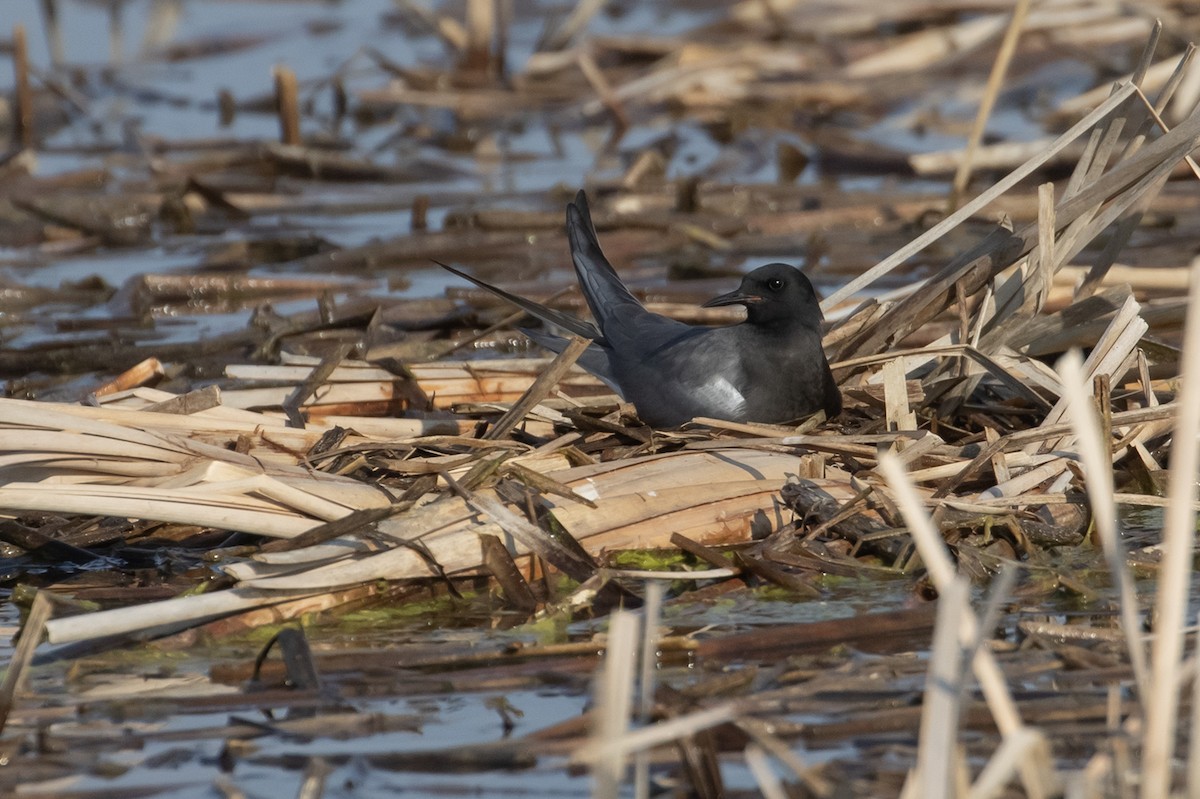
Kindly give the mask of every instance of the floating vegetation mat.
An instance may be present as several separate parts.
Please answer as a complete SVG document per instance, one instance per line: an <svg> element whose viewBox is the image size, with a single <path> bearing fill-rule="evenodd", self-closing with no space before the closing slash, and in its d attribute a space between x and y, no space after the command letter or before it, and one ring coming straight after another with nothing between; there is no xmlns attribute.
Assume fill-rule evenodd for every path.
<svg viewBox="0 0 1200 799"><path fill-rule="evenodd" d="M134 91L120 76L31 69L25 30L13 30L12 153L0 163L0 337L0 537L14 644L0 691L0 792L34 796L633 795L1162 797L1200 782L1199 740L1191 618L1200 397L1200 302L1197 77L1185 6L1168 3L1170 25L1094 3L991 5L743 3L691 11L679 34L623 30L620 16L644 11L583 0L558 18L473 0L457 15L404 2L377 14L394 36L436 47L441 61L402 63L367 45L319 80L276 68L263 98L243 86L217 103ZM602 382L577 367L581 338L552 359L516 343L525 318L484 292L451 286L432 261L448 261L566 312L583 312L569 280L560 209L579 183L588 185L602 245L650 309L691 323L732 324L737 313L695 304L734 283L748 260L799 260L824 293L825 345L845 410L783 426L699 419L674 430L651 429ZM54 137L86 125L103 80L154 105L278 124L278 139L138 136L96 167L88 149ZM969 139L965 150L914 153L850 132L904 119L916 130ZM265 47L254 35L195 40L165 36L149 62L191 61ZM1037 124L1002 143L983 135L989 114L1025 105ZM126 277L47 282L36 269L88 258ZM389 237L338 233L339 220L390 214ZM932 96L960 91L975 123L934 114ZM522 175L524 125L557 144ZM1066 97L1051 77L1088 64L1079 92ZM559 150L590 141L595 160L568 169ZM39 158L67 154L81 160L65 171L39 171ZM161 8L145 31L148 44L172 25ZM44 22L52 58L59 16L49 1ZM687 151L701 139L718 153L701 167Z"/></svg>

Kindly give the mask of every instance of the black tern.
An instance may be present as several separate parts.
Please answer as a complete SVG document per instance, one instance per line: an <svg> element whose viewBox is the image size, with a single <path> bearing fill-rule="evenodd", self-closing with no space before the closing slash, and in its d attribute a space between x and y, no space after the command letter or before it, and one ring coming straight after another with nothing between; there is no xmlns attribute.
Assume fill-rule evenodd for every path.
<svg viewBox="0 0 1200 799"><path fill-rule="evenodd" d="M595 320L593 324L516 295L441 263L444 268L505 299L545 322L593 341L577 362L613 388L624 400L633 404L643 422L655 427L677 427L698 416L741 422L781 423L798 420L823 410L829 419L839 414L843 403L822 347L820 307L811 282L799 269L779 262L763 266L745 274L738 289L704 302L704 307L742 304L748 312L745 322L723 327L692 326L648 311L629 291L601 251L583 190L566 209L566 226L572 258L584 296ZM568 340L543 332L523 330L534 342L560 353Z"/></svg>

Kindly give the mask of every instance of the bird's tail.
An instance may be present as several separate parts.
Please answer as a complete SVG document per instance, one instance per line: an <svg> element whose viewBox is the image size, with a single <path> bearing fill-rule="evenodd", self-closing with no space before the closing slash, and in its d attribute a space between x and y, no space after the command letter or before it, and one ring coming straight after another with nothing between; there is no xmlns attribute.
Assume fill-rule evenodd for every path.
<svg viewBox="0 0 1200 799"><path fill-rule="evenodd" d="M590 373L597 377L624 399L624 394L616 380L607 351L602 345L592 343L579 357L576 363ZM521 332L537 344L555 353L561 353L568 344L568 340L542 331L519 328Z"/></svg>
<svg viewBox="0 0 1200 799"><path fill-rule="evenodd" d="M602 252L591 217L588 202L585 194L581 189L573 202L568 204L566 212L566 226L573 262L587 303L602 332L610 320L632 313L645 313L644 307L628 290Z"/></svg>

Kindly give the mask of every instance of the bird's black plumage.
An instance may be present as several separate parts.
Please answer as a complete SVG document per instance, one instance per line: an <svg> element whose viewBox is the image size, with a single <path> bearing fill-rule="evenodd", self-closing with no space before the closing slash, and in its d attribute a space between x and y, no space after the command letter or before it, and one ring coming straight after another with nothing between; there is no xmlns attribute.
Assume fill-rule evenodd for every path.
<svg viewBox="0 0 1200 799"><path fill-rule="evenodd" d="M821 311L811 282L796 268L780 262L761 267L744 276L738 289L710 300L705 306L741 304L747 308L747 321L727 327L691 326L647 311L625 286L600 249L583 191L567 207L567 232L574 265L595 325L510 293L448 266L449 270L510 301L535 317L593 341L578 362L635 405L642 420L656 427L674 427L700 416L736 421L777 423L800 419L823 409L830 418L841 412L842 401L821 345ZM559 353L567 340L543 332L523 331L539 344Z"/></svg>

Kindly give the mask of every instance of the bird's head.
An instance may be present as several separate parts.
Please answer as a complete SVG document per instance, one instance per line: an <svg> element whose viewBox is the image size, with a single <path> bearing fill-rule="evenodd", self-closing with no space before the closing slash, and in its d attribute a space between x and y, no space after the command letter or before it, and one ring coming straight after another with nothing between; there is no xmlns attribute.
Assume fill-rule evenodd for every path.
<svg viewBox="0 0 1200 799"><path fill-rule="evenodd" d="M822 316L814 288L809 280L798 268L782 263L773 263L756 269L744 276L738 289L714 298L705 303L703 307L711 307L740 304L747 308L747 320L750 324L769 327L800 325L813 328L819 328Z"/></svg>

